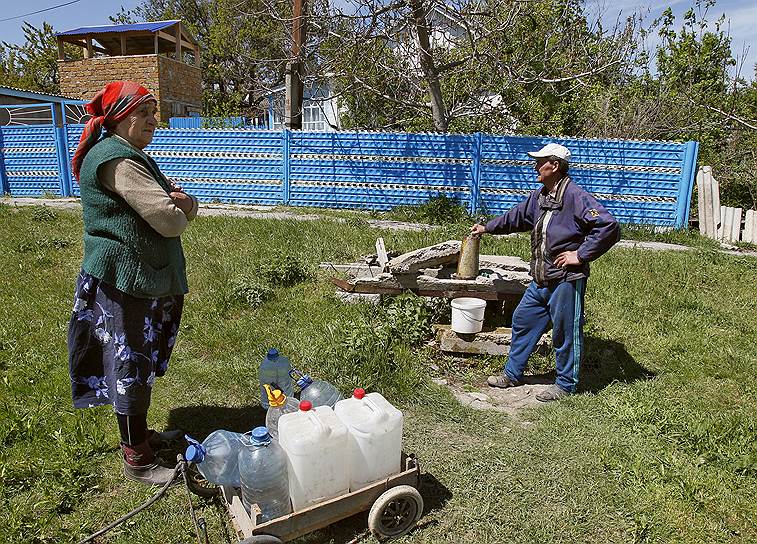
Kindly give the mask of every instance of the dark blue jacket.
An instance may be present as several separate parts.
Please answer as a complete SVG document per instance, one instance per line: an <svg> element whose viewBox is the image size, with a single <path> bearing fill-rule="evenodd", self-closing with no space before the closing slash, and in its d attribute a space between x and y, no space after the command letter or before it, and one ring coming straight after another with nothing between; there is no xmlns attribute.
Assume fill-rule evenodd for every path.
<svg viewBox="0 0 757 544"><path fill-rule="evenodd" d="M595 260L607 251L620 239L620 227L614 217L587 192L571 181L568 176L559 182L554 196L547 194L544 187L534 190L527 199L511 209L504 215L494 218L486 224L486 232L497 234L531 231L531 251L530 274L538 285L543 286L557 282L570 281L589 276L589 262ZM552 262L561 252L577 250L581 264L564 268L556 267Z"/></svg>

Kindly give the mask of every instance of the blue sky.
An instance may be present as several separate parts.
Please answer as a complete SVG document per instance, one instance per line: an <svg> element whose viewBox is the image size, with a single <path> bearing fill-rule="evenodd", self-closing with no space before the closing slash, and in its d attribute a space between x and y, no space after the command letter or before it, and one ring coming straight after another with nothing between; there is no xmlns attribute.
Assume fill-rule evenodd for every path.
<svg viewBox="0 0 757 544"><path fill-rule="evenodd" d="M38 27L45 21L51 23L59 31L82 26L108 24L108 16L119 13L121 6L129 10L139 4L139 0L80 0L74 4L20 19L0 22L0 40L18 44L23 41L22 24L24 20ZM754 75L754 66L757 60L757 2L741 0L720 0L710 12L709 19L714 22L723 12L730 21L730 30L733 54L745 60L742 76L752 79ZM603 21L613 22L619 14L629 15L635 11L649 13L649 20L659 15L665 7L671 6L678 18L692 4L694 0L586 0L589 13L603 12ZM51 6L64 3L72 0L35 0L9 1L5 0L0 19L47 8ZM748 53L744 54L744 48L749 48Z"/></svg>
<svg viewBox="0 0 757 544"><path fill-rule="evenodd" d="M726 20L723 29L731 35L731 50L737 61L744 61L740 76L750 79L754 79L757 54L757 2L741 0L717 0L716 5L708 11L707 18L711 25L707 28L714 29L714 22L724 13ZM602 19L607 23L614 22L620 14L626 16L636 12L644 14L647 24L662 13L667 7L671 7L676 18L676 28L680 28L683 13L693 6L695 0L585 0L589 14L603 13ZM654 45L654 41L648 45Z"/></svg>

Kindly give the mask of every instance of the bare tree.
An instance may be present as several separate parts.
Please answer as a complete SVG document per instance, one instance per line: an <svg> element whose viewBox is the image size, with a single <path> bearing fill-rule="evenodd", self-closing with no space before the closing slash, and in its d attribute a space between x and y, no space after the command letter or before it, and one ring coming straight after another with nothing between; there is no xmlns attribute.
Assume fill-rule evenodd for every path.
<svg viewBox="0 0 757 544"><path fill-rule="evenodd" d="M635 37L633 20L618 25L608 31L584 17L582 0L555 1L545 0L448 0L348 0L336 6L322 6L311 13L311 34L309 44L309 72L312 77L328 77L339 82L339 90L351 108L392 108L392 116L375 111L351 112L358 126L389 127L427 120L434 130L447 131L451 123L464 124L466 119L491 120L512 124L511 113L529 102L524 96L537 97L546 93L559 98L621 67L631 53Z"/></svg>

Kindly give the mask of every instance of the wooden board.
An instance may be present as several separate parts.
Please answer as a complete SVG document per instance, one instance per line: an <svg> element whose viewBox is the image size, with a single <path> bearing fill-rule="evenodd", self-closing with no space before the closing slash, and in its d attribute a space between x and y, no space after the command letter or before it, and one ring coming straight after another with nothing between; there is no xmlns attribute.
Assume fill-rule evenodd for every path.
<svg viewBox="0 0 757 544"><path fill-rule="evenodd" d="M388 489L401 485L409 485L417 488L419 484L420 468L415 456L402 454L403 471L359 490L337 497L302 510L267 522L258 524L248 515L241 502L240 490L229 486L222 486L223 495L235 528L245 538L256 535L270 535L275 536L286 542L327 526L360 512L369 510L375 501Z"/></svg>
<svg viewBox="0 0 757 544"><path fill-rule="evenodd" d="M452 298L465 297L471 297L486 300L508 300L515 297L520 298L520 294L496 292L489 290L442 290L410 288L399 288L354 284L346 280L331 277L330 281L335 285L344 291L352 293L377 294L399 295L406 291L410 291L420 296Z"/></svg>

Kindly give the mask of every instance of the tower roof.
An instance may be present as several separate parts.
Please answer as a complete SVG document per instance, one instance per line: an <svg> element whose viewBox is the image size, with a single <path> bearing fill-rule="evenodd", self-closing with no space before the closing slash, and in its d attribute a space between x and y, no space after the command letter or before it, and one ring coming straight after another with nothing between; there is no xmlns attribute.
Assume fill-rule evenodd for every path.
<svg viewBox="0 0 757 544"><path fill-rule="evenodd" d="M81 27L56 33L56 36L74 36L92 34L114 33L123 32L144 31L154 33L158 31L174 25L181 20L168 20L166 21L144 22L125 24L118 24L91 26Z"/></svg>

